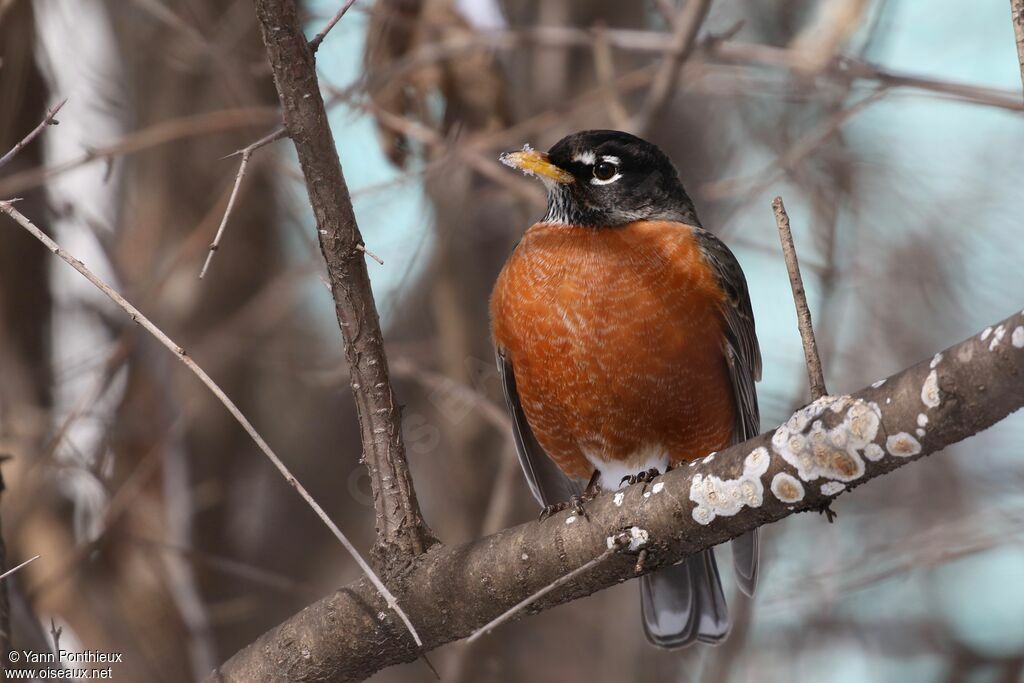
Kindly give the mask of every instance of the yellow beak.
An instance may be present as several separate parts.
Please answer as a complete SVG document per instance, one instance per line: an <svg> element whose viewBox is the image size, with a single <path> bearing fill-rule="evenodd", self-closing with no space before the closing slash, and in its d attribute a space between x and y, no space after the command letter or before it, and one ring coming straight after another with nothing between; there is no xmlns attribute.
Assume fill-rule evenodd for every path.
<svg viewBox="0 0 1024 683"><path fill-rule="evenodd" d="M526 146L520 151L503 153L498 159L504 164L520 170L524 173L545 180L561 184L567 184L573 182L574 178L570 173L551 163L546 153L537 151Z"/></svg>

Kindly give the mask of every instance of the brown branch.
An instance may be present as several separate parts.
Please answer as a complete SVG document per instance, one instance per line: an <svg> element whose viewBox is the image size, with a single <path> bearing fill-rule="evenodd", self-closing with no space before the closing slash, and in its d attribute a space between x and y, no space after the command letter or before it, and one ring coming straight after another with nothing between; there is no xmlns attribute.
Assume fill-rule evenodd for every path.
<svg viewBox="0 0 1024 683"><path fill-rule="evenodd" d="M101 291L179 359L208 389L225 407L287 481L299 494L341 543L357 563L371 583L384 598L388 608L393 609L405 624L413 638L419 643L419 636L391 593L362 558L354 546L270 447L236 405L196 362L178 345L136 308L91 271L79 260L65 251L52 239L14 208L13 201L0 201L0 212L5 213L60 258L70 265Z"/></svg>
<svg viewBox="0 0 1024 683"><path fill-rule="evenodd" d="M625 129L630 125L628 112L622 101L615 84L615 76L614 57L606 35L606 29L603 25L599 25L594 28L593 53L593 61L598 82L602 89L609 120L618 128Z"/></svg>
<svg viewBox="0 0 1024 683"><path fill-rule="evenodd" d="M642 136L660 114L668 103L678 80L680 70L696 44L696 38L710 8L711 0L687 0L685 6L680 10L678 19L674 22L670 47L656 73L646 100L640 110L632 120L630 128Z"/></svg>
<svg viewBox="0 0 1024 683"><path fill-rule="evenodd" d="M294 0L255 0L256 14L277 88L285 125L296 148L316 222L318 238L327 269L350 372L350 381L358 413L364 461L369 471L376 516L377 536L372 556L385 574L392 574L436 542L420 514L406 460L398 405L391 385L378 316L363 255L358 246L363 244L330 128L315 71L314 54L304 36Z"/></svg>
<svg viewBox="0 0 1024 683"><path fill-rule="evenodd" d="M790 222L781 197L776 197L771 204L774 212L798 318L798 324L804 351L812 400L817 400L827 394L823 371L814 335L811 317L790 227Z"/></svg>
<svg viewBox="0 0 1024 683"><path fill-rule="evenodd" d="M592 29L563 26L539 26L516 30L481 33L474 38L451 45L428 44L411 53L380 77L391 79L420 66L457 57L468 52L483 49L517 50L532 45L592 50L594 37ZM977 104L1017 111L1024 109L1019 96L1007 90L919 76L885 69L856 58L840 57L818 76L844 84L851 80L934 93ZM778 68L795 73L801 72L804 57L794 50L768 45L719 38L706 41L699 59L690 59L702 66L715 66L723 64ZM671 33L633 29L605 29L605 36L613 48L638 52L672 54L678 52ZM644 87L650 78L646 72L641 81L632 87Z"/></svg>
<svg viewBox="0 0 1024 683"><path fill-rule="evenodd" d="M437 546L418 559L393 585L430 648L467 636L531 594L603 552L609 539L634 526L648 532L646 572L664 566L758 527L802 511L816 510L840 493L931 454L987 428L1024 405L1024 313L1018 312L984 332L852 395L825 397L801 409L784 425L715 455L713 459L673 470L646 487L634 486L621 492L602 494L588 504L588 518L569 521L570 513L559 513L544 521L527 523L457 547ZM362 581L340 589L270 630L223 665L210 681L360 680L387 666L414 659L420 651L387 613L375 592ZM633 578L635 559L622 552L533 604L530 611L540 611ZM718 488L726 482L736 482L745 504L716 509L711 500L733 500ZM920 415L926 415L927 433L920 434Z"/></svg>
<svg viewBox="0 0 1024 683"><path fill-rule="evenodd" d="M0 673L6 674L12 642L10 602L10 594L9 587L5 584L0 586ZM7 546L0 530L0 569L6 568L8 561ZM4 571L0 577L0 581L12 574L30 562L38 558L38 555L25 562L11 569ZM6 487L2 474L0 474L0 493L3 493ZM0 454L0 464L9 460L11 456L4 454Z"/></svg>
<svg viewBox="0 0 1024 683"><path fill-rule="evenodd" d="M235 203L241 184L246 172L248 163L253 153L262 147L281 139L287 135L283 127L279 127L259 140L228 156L234 156L240 153L242 157L232 190L224 214L213 241L210 245L206 259L199 275L199 280L204 278L215 253L219 248L224 232Z"/></svg>
<svg viewBox="0 0 1024 683"><path fill-rule="evenodd" d="M488 634L495 628L508 621L531 604L558 588L590 570L610 557L628 547L630 542L630 535L623 531L613 539L609 539L606 550L582 565L558 578L518 603L478 629L465 640L467 644L474 642L483 635Z"/></svg>
<svg viewBox="0 0 1024 683"><path fill-rule="evenodd" d="M0 158L0 169L10 161L26 146L34 139L49 125L58 125L59 122L54 118L61 108L65 105L68 100L66 98L60 102L48 111L43 120L27 135L10 150Z"/></svg>
<svg viewBox="0 0 1024 683"><path fill-rule="evenodd" d="M31 558L8 570L0 574L0 581L4 580L9 576L15 573L21 569L37 559L39 559L40 555L36 555Z"/></svg>
<svg viewBox="0 0 1024 683"><path fill-rule="evenodd" d="M77 158L48 167L28 169L5 178L0 183L0 196L13 196L41 185L51 178L91 163L133 153L176 141L222 131L258 125L265 125L279 119L279 110L271 107L248 107L205 112L166 120L140 130L131 132L115 143L91 149Z"/></svg>
<svg viewBox="0 0 1024 683"><path fill-rule="evenodd" d="M309 41L309 46L312 52L315 53L326 36L343 17L354 4L356 0L348 0L342 6L314 38Z"/></svg>
<svg viewBox="0 0 1024 683"><path fill-rule="evenodd" d="M1011 16L1014 30L1020 73L1021 73L1022 87L1024 87L1024 0L1010 0L1011 8Z"/></svg>

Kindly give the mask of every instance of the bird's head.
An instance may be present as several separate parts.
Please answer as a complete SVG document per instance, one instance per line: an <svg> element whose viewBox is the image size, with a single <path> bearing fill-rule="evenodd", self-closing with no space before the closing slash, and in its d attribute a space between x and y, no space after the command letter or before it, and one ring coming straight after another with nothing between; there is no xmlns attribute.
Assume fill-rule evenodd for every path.
<svg viewBox="0 0 1024 683"><path fill-rule="evenodd" d="M656 146L631 134L609 130L589 130L572 134L559 141L546 154L527 147L520 151L501 154L502 163L541 179L548 192L547 209L543 222L592 227L613 227L640 220L672 220L699 226L692 202L683 187L676 170L669 158Z"/></svg>

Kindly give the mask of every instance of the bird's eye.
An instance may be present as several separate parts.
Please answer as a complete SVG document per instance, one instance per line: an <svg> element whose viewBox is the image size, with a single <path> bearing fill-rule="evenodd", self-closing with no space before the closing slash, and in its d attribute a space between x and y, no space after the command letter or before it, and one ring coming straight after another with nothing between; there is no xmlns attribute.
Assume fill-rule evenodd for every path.
<svg viewBox="0 0 1024 683"><path fill-rule="evenodd" d="M610 162L604 161L598 163L594 166L593 173L595 178L601 181L607 181L613 178L618 172L618 166Z"/></svg>

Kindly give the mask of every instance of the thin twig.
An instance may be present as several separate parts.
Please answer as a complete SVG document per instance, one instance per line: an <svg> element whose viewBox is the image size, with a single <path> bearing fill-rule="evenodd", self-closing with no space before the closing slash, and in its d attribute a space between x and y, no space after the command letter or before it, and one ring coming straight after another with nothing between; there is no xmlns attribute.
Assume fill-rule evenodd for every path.
<svg viewBox="0 0 1024 683"><path fill-rule="evenodd" d="M53 617L51 617L51 634L53 639L54 649L54 653L59 653L60 649L59 645L61 636L63 631L63 627L57 627Z"/></svg>
<svg viewBox="0 0 1024 683"><path fill-rule="evenodd" d="M0 196L11 196L39 186L54 176L66 173L88 164L153 148L168 143L233 129L258 125L268 125L280 120L280 109L276 107L245 107L198 113L166 120L127 134L115 143L89 149L79 157L50 166L27 169L4 178L0 184Z"/></svg>
<svg viewBox="0 0 1024 683"><path fill-rule="evenodd" d="M43 131L43 129L50 125L57 125L59 122L55 120L55 116L68 100L67 97L48 111L45 117L35 128L11 149L0 158L0 167L2 167L11 160L18 153Z"/></svg>
<svg viewBox="0 0 1024 683"><path fill-rule="evenodd" d="M360 243L356 245L356 249L362 252L374 260L380 265L384 266L384 262L382 258L373 252L366 248L365 244Z"/></svg>
<svg viewBox="0 0 1024 683"><path fill-rule="evenodd" d="M615 84L615 74L614 57L609 43L604 25L595 25L594 29L593 52L593 58L595 70L599 84L601 85L609 118L616 127L623 129L629 126L629 114L622 102Z"/></svg>
<svg viewBox="0 0 1024 683"><path fill-rule="evenodd" d="M225 159L234 156L243 155L247 153L251 154L260 148L287 137L287 132L283 125L277 128L258 140L243 148L237 150L223 157Z"/></svg>
<svg viewBox="0 0 1024 683"><path fill-rule="evenodd" d="M677 11L672 0L655 0L654 5L655 9L661 16L664 20L667 26L671 28L675 26L677 22Z"/></svg>
<svg viewBox="0 0 1024 683"><path fill-rule="evenodd" d="M466 639L466 643L472 643L482 636L513 617L517 613L545 595L591 569L605 560L612 555L621 551L629 542L629 534L621 534L612 540L608 548L603 552L586 563L557 579L531 595L483 626Z"/></svg>
<svg viewBox="0 0 1024 683"><path fill-rule="evenodd" d="M2 574L0 574L0 581L4 580L9 576L13 574L37 559L41 556L37 555L6 571Z"/></svg>
<svg viewBox="0 0 1024 683"><path fill-rule="evenodd" d="M354 546L280 459L235 404L198 364L187 355L185 350L178 345L136 308L91 271L79 260L65 251L26 217L15 209L12 201L0 201L0 211L7 214L57 256L70 265L113 301L172 353L200 380L227 409L288 482L306 502L346 549L391 608L402 620L418 645L422 645L420 637L394 597L361 556Z"/></svg>
<svg viewBox="0 0 1024 683"><path fill-rule="evenodd" d="M822 366L814 336L810 310L808 306L790 226L790 222L781 197L777 197L771 202L777 224L798 317L798 324L804 350L812 401L827 395Z"/></svg>
<svg viewBox="0 0 1024 683"><path fill-rule="evenodd" d="M634 118L631 128L641 136L655 120L669 101L679 75L680 69L692 52L696 42L696 38L710 8L711 0L688 0L674 25L670 49L670 53L665 56L656 74L647 98L640 111Z"/></svg>
<svg viewBox="0 0 1024 683"><path fill-rule="evenodd" d="M1024 0L1011 0L1011 14L1015 37L1020 71L1021 75L1022 87L1024 87Z"/></svg>
<svg viewBox="0 0 1024 683"><path fill-rule="evenodd" d="M216 233L213 241L210 245L206 259L199 275L199 280L204 278L211 263L214 255L219 248L220 243L233 208L252 153L248 148L243 153L232 190L221 222Z"/></svg>
<svg viewBox="0 0 1024 683"><path fill-rule="evenodd" d="M239 167L224 215L209 249L206 259L199 275L199 279L203 279L212 261L214 254L219 248L224 232L235 203L241 184L246 172L248 163L253 153L260 148L281 139L287 135L283 126L276 129L267 135L253 143L224 157L225 158L241 154L242 158Z"/></svg>
<svg viewBox="0 0 1024 683"><path fill-rule="evenodd" d="M324 27L309 43L311 50L315 53L326 36L341 19L350 8L354 4L356 0L348 0L336 13Z"/></svg>

